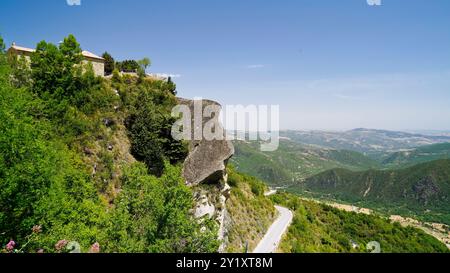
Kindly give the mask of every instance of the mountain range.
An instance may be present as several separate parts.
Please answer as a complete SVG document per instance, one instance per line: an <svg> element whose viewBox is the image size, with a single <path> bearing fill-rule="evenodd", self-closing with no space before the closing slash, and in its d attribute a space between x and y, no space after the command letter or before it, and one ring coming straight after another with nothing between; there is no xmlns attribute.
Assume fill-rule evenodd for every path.
<svg viewBox="0 0 450 273"><path fill-rule="evenodd" d="M446 135L428 135L413 133L394 131L371 129L358 128L352 130L339 132L331 131L281 131L280 135L289 139L295 142L306 144L310 144L337 149L345 149L360 152L374 157L387 152L394 152L406 149L411 149L427 145L450 142L450 136Z"/></svg>
<svg viewBox="0 0 450 273"><path fill-rule="evenodd" d="M450 207L448 206L450 197L450 159L427 162L404 169L392 170L372 170L356 172L344 169L333 169L311 177L302 182L291 186L291 190L298 192L308 192L321 197L326 197L371 207L379 208L391 214L416 215L426 220L450 224Z"/></svg>
<svg viewBox="0 0 450 273"><path fill-rule="evenodd" d="M445 135L429 135L381 130L363 129L355 129L350 131L340 132L312 131L280 131L280 148L274 152L260 152L258 142L235 141L236 154L232 161L238 170L256 176L272 186L281 186L294 193L341 201L377 209L384 212L410 216L426 220L450 224L450 208L448 204L450 196L450 137Z"/></svg>

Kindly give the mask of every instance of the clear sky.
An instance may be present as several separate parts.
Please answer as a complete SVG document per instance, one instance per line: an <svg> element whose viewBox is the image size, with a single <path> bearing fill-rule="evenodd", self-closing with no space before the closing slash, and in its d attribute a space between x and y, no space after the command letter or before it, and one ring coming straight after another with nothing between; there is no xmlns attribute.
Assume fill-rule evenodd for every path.
<svg viewBox="0 0 450 273"><path fill-rule="evenodd" d="M126 0L81 0L81 6L68 6L66 0L2 0L0 4L0 33L8 44L14 41L19 45L34 47L41 39L56 43L71 33L75 35L84 49L99 54L107 50L117 59L151 57L153 64L148 72L174 74L180 96L210 98L225 104L280 104L281 127L285 129L348 129L359 127L402 130L409 129L450 130L450 0L382 0L382 6L369 6L365 0Z"/></svg>

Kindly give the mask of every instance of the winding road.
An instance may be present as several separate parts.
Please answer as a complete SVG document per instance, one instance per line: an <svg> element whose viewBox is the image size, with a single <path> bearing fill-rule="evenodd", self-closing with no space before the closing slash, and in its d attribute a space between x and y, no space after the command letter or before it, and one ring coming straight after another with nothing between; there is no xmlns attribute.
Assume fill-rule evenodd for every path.
<svg viewBox="0 0 450 273"><path fill-rule="evenodd" d="M263 238L254 250L253 253L274 253L277 249L284 234L287 230L292 221L293 217L293 213L289 209L278 206L274 206L280 214L278 218L272 224Z"/></svg>

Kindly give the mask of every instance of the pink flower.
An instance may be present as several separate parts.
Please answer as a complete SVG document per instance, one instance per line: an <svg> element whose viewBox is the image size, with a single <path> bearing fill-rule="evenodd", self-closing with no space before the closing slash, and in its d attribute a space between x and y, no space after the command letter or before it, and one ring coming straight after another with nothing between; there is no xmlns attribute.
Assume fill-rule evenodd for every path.
<svg viewBox="0 0 450 273"><path fill-rule="evenodd" d="M13 240L10 240L10 241L6 246L7 251L11 252L13 251L16 244Z"/></svg>
<svg viewBox="0 0 450 273"><path fill-rule="evenodd" d="M61 251L68 243L68 241L66 240L61 240L59 241L55 244L55 248L57 251Z"/></svg>
<svg viewBox="0 0 450 273"><path fill-rule="evenodd" d="M98 242L97 242L95 243L91 246L91 247L89 252L92 253L99 253L100 251L100 246Z"/></svg>

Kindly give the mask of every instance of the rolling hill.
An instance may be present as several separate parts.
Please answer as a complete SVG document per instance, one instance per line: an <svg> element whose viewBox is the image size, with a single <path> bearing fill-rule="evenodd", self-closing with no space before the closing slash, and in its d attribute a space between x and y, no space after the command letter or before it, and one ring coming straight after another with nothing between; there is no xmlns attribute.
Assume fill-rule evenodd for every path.
<svg viewBox="0 0 450 273"><path fill-rule="evenodd" d="M287 140L280 140L280 146L278 150L274 152L260 152L258 141L253 142L235 141L235 156L230 160L240 172L246 173L257 177L269 184L275 186L285 186L305 179L326 170L337 168L344 168L356 171L361 170L366 170L371 168L378 167L378 163L366 156L360 153L346 150L337 150L310 145L306 145Z"/></svg>
<svg viewBox="0 0 450 273"><path fill-rule="evenodd" d="M425 135L413 133L391 131L360 128L348 131L337 132L329 131L281 131L280 135L298 143L316 145L341 150L351 150L366 154L374 159L379 159L387 153L396 152L407 149L412 149L423 146L441 143L450 142L450 136L444 135Z"/></svg>
<svg viewBox="0 0 450 273"><path fill-rule="evenodd" d="M439 143L441 144L436 144L424 146L414 149L403 151L396 152L389 154L386 158L382 160L382 165L386 167L405 167L412 166L416 164L423 163L435 160L444 159L450 159L450 143Z"/></svg>
<svg viewBox="0 0 450 273"><path fill-rule="evenodd" d="M372 208L379 208L392 214L412 215L428 221L435 221L450 224L450 209L448 205L450 198L450 160L437 160L408 168L396 170L371 170L356 172L344 169L336 169L325 171L291 187L291 191L299 193L310 193L316 196L340 200L363 205Z"/></svg>

